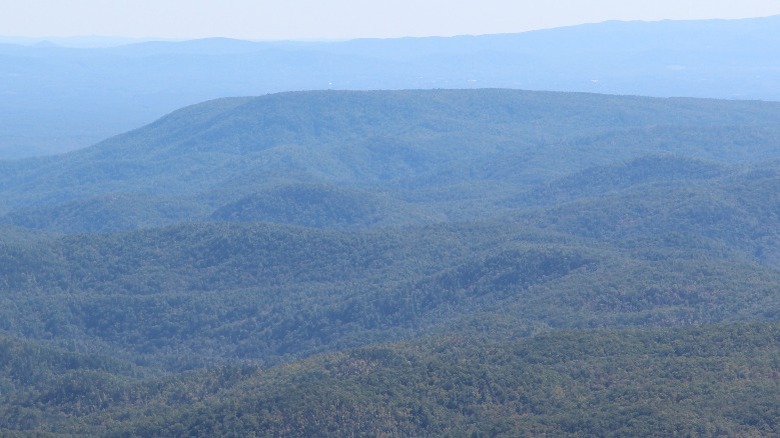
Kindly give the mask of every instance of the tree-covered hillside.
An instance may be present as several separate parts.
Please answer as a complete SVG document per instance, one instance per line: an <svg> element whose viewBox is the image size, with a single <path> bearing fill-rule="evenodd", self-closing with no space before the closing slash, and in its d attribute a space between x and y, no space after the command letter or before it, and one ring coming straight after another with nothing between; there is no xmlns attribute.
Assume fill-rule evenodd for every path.
<svg viewBox="0 0 780 438"><path fill-rule="evenodd" d="M80 371L58 366L59 353L38 349L43 374L22 378L12 362L8 387L15 389L0 408L2 434L14 436L13 430L36 431L22 436L98 435L103 436L348 436L357 435L384 436L676 436L771 436L778 430L780 417L777 403L780 333L777 323L751 323L657 330L597 330L561 331L514 339L468 335L445 335L412 342L376 345L313 358L269 369L227 366L186 374L142 380L110 368L91 370L74 356L70 363ZM0 338L0 348L28 348Z"/></svg>
<svg viewBox="0 0 780 438"><path fill-rule="evenodd" d="M705 160L704 166L719 164L749 164L777 158L777 144L780 140L780 104L686 99L661 99L503 90L439 90L354 92L336 91L285 93L249 99L221 99L182 109L148 126L108 140L90 148L57 157L0 163L0 193L4 201L0 208L0 221L20 226L69 231L104 231L165 225L187 220L242 219L235 209L238 204L252 210L251 203L266 202L265 214L246 212L253 220L289 221L270 204L285 203L303 225L338 226L395 225L484 216L479 203L492 197L509 195L596 166L616 165L650 155L667 154L675 158ZM306 200L305 190L290 188L323 185L333 199L358 216L342 217ZM305 219L307 207L318 211L319 220Z"/></svg>
<svg viewBox="0 0 780 438"><path fill-rule="evenodd" d="M636 435L765 436L779 433L777 339L780 310L780 104L761 102L645 98L490 89L362 92L324 91L223 99L181 109L145 127L69 154L0 164L0 436L300 436L391 435L411 436Z"/></svg>

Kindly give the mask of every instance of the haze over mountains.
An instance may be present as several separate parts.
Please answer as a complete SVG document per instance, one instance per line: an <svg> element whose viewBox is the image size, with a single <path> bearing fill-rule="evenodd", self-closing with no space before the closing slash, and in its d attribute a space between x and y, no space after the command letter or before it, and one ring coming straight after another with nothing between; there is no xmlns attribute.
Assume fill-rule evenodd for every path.
<svg viewBox="0 0 780 438"><path fill-rule="evenodd" d="M182 42L152 42L96 49L0 44L0 157L0 171L0 436L673 436L780 436L780 139L780 17L732 21L606 23L511 35L332 42L250 42L218 39Z"/></svg>
<svg viewBox="0 0 780 438"><path fill-rule="evenodd" d="M515 34L434 38L419 38L333 42L253 42L217 39L181 42L148 42L108 48L77 49L45 45L28 46L0 44L0 158L14 158L54 153L86 147L109 136L136 128L180 107L215 98L254 95L293 90L336 89L501 88L591 92L617 94L780 100L778 66L780 39L780 17L726 21L660 22L613 22Z"/></svg>
<svg viewBox="0 0 780 438"><path fill-rule="evenodd" d="M0 433L115 436L304 436L313 434L480 435L725 434L762 436L780 431L777 398L780 292L780 103L483 89L475 90L305 91L213 100L182 108L148 125L68 154L0 163Z"/></svg>
<svg viewBox="0 0 780 438"><path fill-rule="evenodd" d="M254 98L219 99L181 109L146 127L107 140L92 147L59 156L1 164L0 191L4 198L0 220L12 224L69 231L106 231L195 220L272 220L277 213L281 221L313 226L313 221L341 220L343 226L394 225L480 217L485 207L494 215L501 206L480 203L515 197L532 188L595 166L607 166L655 154L702 160L711 165L745 165L776 156L776 143L780 137L780 106L776 103L647 98L503 90L434 90L426 91L322 91L283 93ZM308 198L313 212L285 211ZM332 212L323 211L331 200L340 206ZM145 211L140 216L126 209ZM613 184L626 179L616 175ZM573 197L577 189L564 191Z"/></svg>

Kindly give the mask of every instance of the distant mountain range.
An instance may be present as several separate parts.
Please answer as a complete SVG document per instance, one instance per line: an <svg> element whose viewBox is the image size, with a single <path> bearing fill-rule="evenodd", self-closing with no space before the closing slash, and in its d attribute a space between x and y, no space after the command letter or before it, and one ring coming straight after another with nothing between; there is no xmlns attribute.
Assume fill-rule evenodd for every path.
<svg viewBox="0 0 780 438"><path fill-rule="evenodd" d="M435 38L369 39L340 42L254 42L218 39L177 42L145 42L114 47L75 49L46 44L30 46L0 43L0 158L14 158L55 153L86 147L104 138L143 125L179 107L226 96L261 95L280 91L332 89L510 88L536 90L575 91L628 95L705 97L733 99L780 100L780 16L760 19L644 22L612 22L514 34Z"/></svg>

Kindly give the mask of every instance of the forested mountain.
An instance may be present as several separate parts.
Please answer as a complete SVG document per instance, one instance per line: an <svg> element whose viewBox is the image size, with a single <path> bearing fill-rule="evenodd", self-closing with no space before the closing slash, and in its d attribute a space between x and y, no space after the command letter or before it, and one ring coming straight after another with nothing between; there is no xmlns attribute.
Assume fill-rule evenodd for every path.
<svg viewBox="0 0 780 438"><path fill-rule="evenodd" d="M121 229L209 218L240 219L257 203L302 201L316 185L363 217L340 219L332 213L320 215L319 221L330 220L347 227L375 223L394 224L441 219L442 213L471 217L483 215L477 202L529 188L585 169L661 154L731 165L755 163L778 156L780 104L687 99L666 99L502 90L433 90L429 91L330 91L283 93L255 98L221 99L181 109L146 127L112 138L90 148L60 156L0 163L0 193L5 201L0 209L4 222L29 227L82 231Z"/></svg>
<svg viewBox="0 0 780 438"><path fill-rule="evenodd" d="M590 92L628 95L708 97L712 98L780 100L780 48L780 16L759 19L644 22L609 22L514 34L428 38L366 39L336 42L257 42L217 39L176 42L145 42L105 48L76 48L41 45L0 44L0 158L27 157L84 148L104 138L142 125L180 107L219 97L255 95L285 91L324 89L369 89L504 88Z"/></svg>
<svg viewBox="0 0 780 438"><path fill-rule="evenodd" d="M147 126L68 154L0 163L0 434L132 436L340 436L349 434L514 436L525 435L772 435L780 430L778 406L780 287L780 103L641 97L487 89L483 90L312 91L210 101L178 110Z"/></svg>

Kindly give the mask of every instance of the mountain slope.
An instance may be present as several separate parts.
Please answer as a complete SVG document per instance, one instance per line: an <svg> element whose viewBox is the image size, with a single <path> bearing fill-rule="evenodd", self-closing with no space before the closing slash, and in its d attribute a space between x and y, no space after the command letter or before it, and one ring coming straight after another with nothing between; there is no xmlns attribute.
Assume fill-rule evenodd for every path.
<svg viewBox="0 0 780 438"><path fill-rule="evenodd" d="M272 363L318 352L436 332L473 319L491 326L484 314L504 315L520 327L660 326L776 318L780 311L776 287L780 278L778 267L736 245L688 230L661 230L652 238L637 232L613 243L539 231L519 223L460 226L443 225L380 231L338 232L249 223L233 225L188 225L100 236L82 235L45 239L33 248L8 247L8 261L0 272L1 303L0 327L8 333L63 345L78 345L162 369L182 370L217 361L248 360ZM777 250L776 241L764 240L767 249Z"/></svg>
<svg viewBox="0 0 780 438"><path fill-rule="evenodd" d="M455 335L433 337L410 342L372 346L317 357L264 370L251 367L219 367L180 376L93 386L94 397L84 398L78 411L70 400L20 391L11 398L18 406L29 406L22 416L17 410L6 411L4 428L108 436L148 435L163 436L342 436L346 434L425 436L458 435L516 436L550 434L561 436L651 436L672 434L763 436L773 435L780 426L776 403L778 363L778 323L751 323L655 330L592 330L545 333L521 339ZM70 415L59 417L57 423L43 416L70 409Z"/></svg>
<svg viewBox="0 0 780 438"><path fill-rule="evenodd" d="M555 206L538 213L529 213L536 219L526 219L567 233L620 243L633 239L645 239L668 235L688 236L696 235L717 241L726 246L758 257L773 266L777 266L780 237L777 232L780 227L780 200L777 189L780 185L780 167L775 164L731 171L708 164L665 158L660 160L644 159L619 166L593 168L547 185L508 202L515 206L538 202Z"/></svg>
<svg viewBox="0 0 780 438"><path fill-rule="evenodd" d="M150 125L74 153L41 159L1 163L0 191L6 223L84 231L162 225L183 220L202 220L219 209L249 196L295 184L324 185L350 191L379 191L389 204L414 202L423 213L437 199L478 199L524 189L587 168L671 151L680 158L706 159L716 164L750 163L778 157L776 146L780 132L774 121L780 118L780 105L772 103L626 97L499 90L436 90L426 91L343 92L337 91L286 93L255 98L219 100L182 109ZM126 199L148 211L149 219L95 221L73 218L73 210L84 208L86 215L116 217L123 210L107 200ZM473 217L473 209L462 203L434 208ZM395 223L412 222L438 216L425 213Z"/></svg>
<svg viewBox="0 0 780 438"><path fill-rule="evenodd" d="M777 322L780 318L780 165L778 104L494 90L302 92L208 102L178 111L146 127L67 155L0 163L0 363L0 434L133 436L351 434L450 435L772 435L777 433Z"/></svg>

